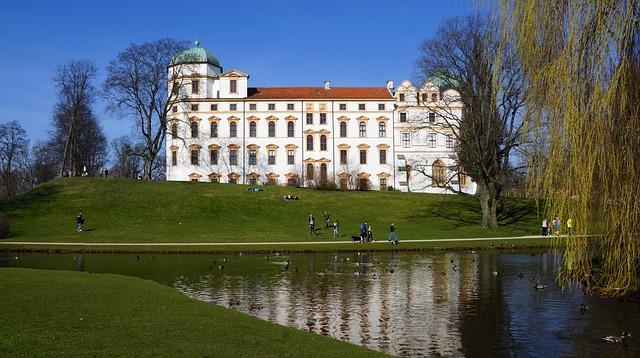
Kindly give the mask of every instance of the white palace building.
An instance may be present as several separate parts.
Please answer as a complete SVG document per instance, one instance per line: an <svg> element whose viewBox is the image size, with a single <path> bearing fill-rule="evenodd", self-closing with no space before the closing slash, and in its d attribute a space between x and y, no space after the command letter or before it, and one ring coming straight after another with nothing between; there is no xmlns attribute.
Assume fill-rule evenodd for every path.
<svg viewBox="0 0 640 358"><path fill-rule="evenodd" d="M289 185L312 186L333 183L342 190L373 189L384 190L392 187L404 191L443 193L450 192L440 183L445 181L455 161L454 140L444 127L434 131L418 123L438 124L438 102L446 96L457 96L454 90L443 91L431 81L418 88L405 80L395 89L391 80L382 87L332 87L328 80L320 87L248 87L249 74L233 69L225 72L216 58L196 42L196 46L177 55L169 66L170 87L178 88L175 73L180 73L180 100L172 109L166 139L166 180L253 184L260 185ZM456 189L474 193L476 184L461 174L458 180L450 181ZM413 163L424 163L421 170L412 170ZM186 66L190 67L188 71L175 71Z"/></svg>

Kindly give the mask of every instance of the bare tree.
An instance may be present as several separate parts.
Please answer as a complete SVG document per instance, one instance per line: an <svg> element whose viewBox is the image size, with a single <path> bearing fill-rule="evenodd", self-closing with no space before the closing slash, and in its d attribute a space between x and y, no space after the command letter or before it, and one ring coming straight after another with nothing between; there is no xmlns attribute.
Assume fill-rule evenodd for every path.
<svg viewBox="0 0 640 358"><path fill-rule="evenodd" d="M135 126L136 135L141 138L143 145L136 154L144 160L143 175L144 179L151 179L154 166L163 147L169 116L173 106L179 105L184 95L182 88L188 70L187 65L171 66L169 73L167 69L175 55L187 47L187 43L170 39L162 39L157 41L140 44L133 44L119 54L117 58L111 62L107 69L108 73L104 88L111 109L124 114L132 116ZM170 92L168 83L172 84Z"/></svg>
<svg viewBox="0 0 640 358"><path fill-rule="evenodd" d="M91 106L95 98L96 91L92 83L97 75L97 69L93 62L74 60L58 68L54 81L58 90L58 99L53 122L58 124L57 129L64 140L60 169L60 176L63 176L67 167L71 176L75 176L79 174L81 164L79 162L78 153L80 146L78 142L78 126L81 120L91 115Z"/></svg>
<svg viewBox="0 0 640 358"><path fill-rule="evenodd" d="M18 158L27 154L29 142L26 132L17 121L13 120L8 122L0 124L0 166L4 197L9 198L16 194L17 188L17 176L15 171Z"/></svg>
<svg viewBox="0 0 640 358"><path fill-rule="evenodd" d="M113 159L113 165L111 170L112 176L122 178L130 178L135 179L142 173L144 164L142 158L134 154L142 151L138 144L133 141L131 137L125 136L113 140L111 144Z"/></svg>
<svg viewBox="0 0 640 358"><path fill-rule="evenodd" d="M108 143L106 138L98 121L90 108L83 106L79 109L73 121L67 116L67 112L58 106L54 115L52 123L51 138L48 144L48 148L56 157L59 169L63 170L67 168L71 176L78 175L86 168L88 175L95 176L104 166L106 162L108 151ZM73 132L70 137L69 131Z"/></svg>
<svg viewBox="0 0 640 358"><path fill-rule="evenodd" d="M20 192L32 189L38 185L53 179L57 176L57 171L58 165L55 153L50 150L50 146L46 143L42 142L38 142L32 147L30 152L21 153L17 158L17 168L19 172L18 185L18 191Z"/></svg>
<svg viewBox="0 0 640 358"><path fill-rule="evenodd" d="M478 184L477 195L483 211L482 228L497 228L497 205L506 183L512 172L519 169L511 165L510 156L521 144L523 128L521 118L524 101L521 72L515 56L509 56L509 49L502 47L494 25L489 19L476 15L471 17L450 19L442 24L434 36L423 43L418 66L421 74L425 79L436 77L444 88L451 88L458 92L445 92L437 104L443 124L435 124L425 120L417 126L434 130L449 128L456 141L456 167L461 167ZM448 184L450 178L443 185L454 191L460 191ZM462 103L462 108L456 106Z"/></svg>

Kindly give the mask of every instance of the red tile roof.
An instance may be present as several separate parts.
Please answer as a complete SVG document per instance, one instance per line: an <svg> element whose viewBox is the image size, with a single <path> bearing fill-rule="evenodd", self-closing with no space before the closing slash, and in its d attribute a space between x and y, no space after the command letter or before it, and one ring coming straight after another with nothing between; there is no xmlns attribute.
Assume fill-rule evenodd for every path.
<svg viewBox="0 0 640 358"><path fill-rule="evenodd" d="M327 90L322 87L259 87L257 88L248 88L248 99L369 99L394 100L386 87L333 87Z"/></svg>

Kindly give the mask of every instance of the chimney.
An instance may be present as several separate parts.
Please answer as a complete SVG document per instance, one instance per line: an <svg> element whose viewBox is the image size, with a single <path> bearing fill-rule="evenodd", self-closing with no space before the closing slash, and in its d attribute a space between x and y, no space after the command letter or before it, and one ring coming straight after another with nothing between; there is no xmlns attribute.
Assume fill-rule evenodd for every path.
<svg viewBox="0 0 640 358"><path fill-rule="evenodd" d="M329 80L325 80L324 83L324 88L325 90L329 90L331 89L330 85L330 81Z"/></svg>
<svg viewBox="0 0 640 358"><path fill-rule="evenodd" d="M394 87L394 85L393 80L389 80L386 82L386 86L389 91L392 91Z"/></svg>

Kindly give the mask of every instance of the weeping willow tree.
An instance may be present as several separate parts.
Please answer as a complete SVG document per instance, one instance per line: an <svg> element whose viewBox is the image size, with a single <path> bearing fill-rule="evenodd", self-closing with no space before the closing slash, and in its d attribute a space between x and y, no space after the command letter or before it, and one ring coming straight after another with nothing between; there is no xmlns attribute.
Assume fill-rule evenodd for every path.
<svg viewBox="0 0 640 358"><path fill-rule="evenodd" d="M622 296L638 288L638 273L640 269L640 9L639 0L568 0L551 2L543 0L499 0L500 13L504 22L505 40L514 45L527 79L527 107L525 121L537 137L546 139L530 162L532 191L544 199L548 219L558 217L564 225L570 218L575 225L569 234L562 267L558 275L560 283L582 282L588 291L613 296Z"/></svg>

